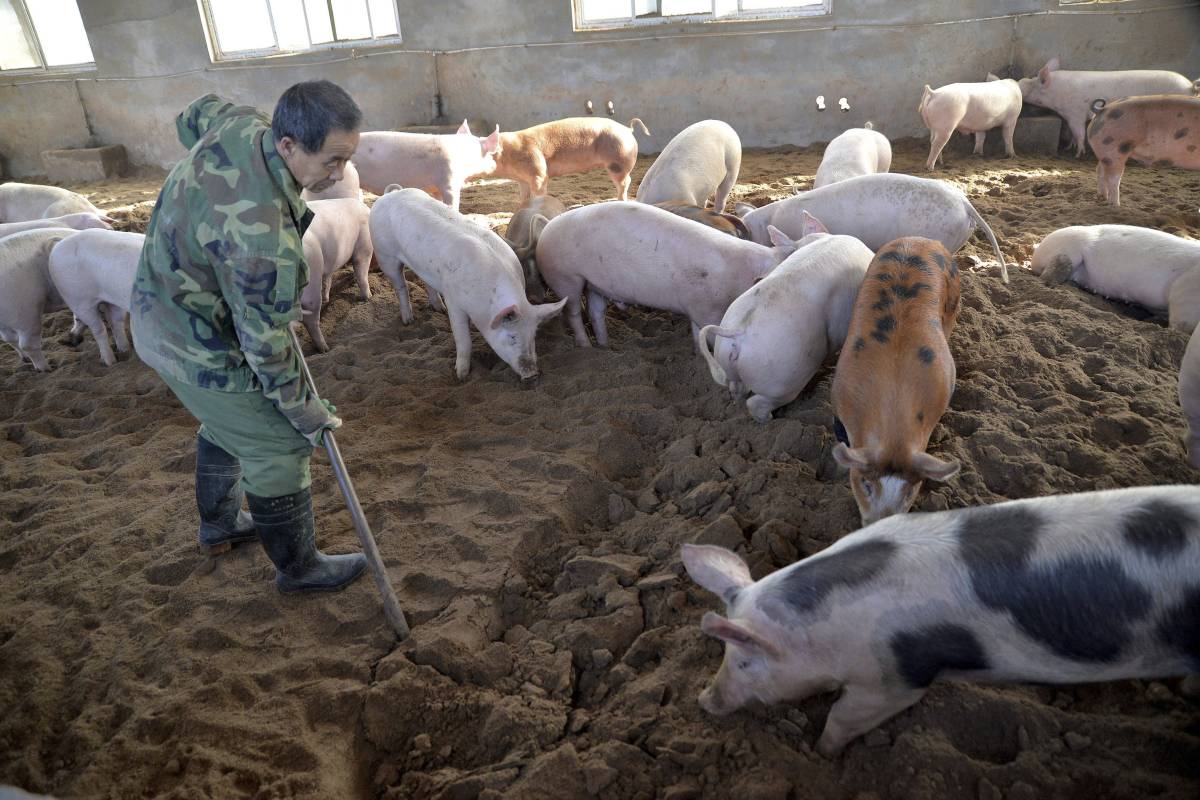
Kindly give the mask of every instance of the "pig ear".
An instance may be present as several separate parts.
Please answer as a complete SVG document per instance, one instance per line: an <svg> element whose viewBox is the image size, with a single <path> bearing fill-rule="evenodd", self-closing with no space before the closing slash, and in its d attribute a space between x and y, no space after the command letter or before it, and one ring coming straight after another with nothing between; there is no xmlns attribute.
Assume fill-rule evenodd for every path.
<svg viewBox="0 0 1200 800"><path fill-rule="evenodd" d="M539 324L553 317L561 312L566 302L566 298L564 298L555 303L548 303L532 306L533 310L537 317Z"/></svg>
<svg viewBox="0 0 1200 800"><path fill-rule="evenodd" d="M735 202L733 206L733 212L736 216L743 217L750 212L756 210L756 207L751 204L743 202Z"/></svg>
<svg viewBox="0 0 1200 800"><path fill-rule="evenodd" d="M960 463L954 459L944 461L924 452L914 454L912 461L913 466L917 473L928 479L940 481L946 481L960 471Z"/></svg>
<svg viewBox="0 0 1200 800"><path fill-rule="evenodd" d="M471 132L468 123L468 121L465 117L462 123L456 132L458 134L471 134Z"/></svg>
<svg viewBox="0 0 1200 800"><path fill-rule="evenodd" d="M771 644L742 624L725 618L715 612L709 611L704 614L701 621L701 628L702 632L756 654L771 655L777 651Z"/></svg>
<svg viewBox="0 0 1200 800"><path fill-rule="evenodd" d="M753 583L748 567L740 557L728 549L716 546L706 545L684 544L681 553L682 561L688 573L696 583L719 596L726 602L730 602L739 590Z"/></svg>
<svg viewBox="0 0 1200 800"><path fill-rule="evenodd" d="M495 129L482 143L482 155L498 154L500 150L500 141L499 139L500 131L498 123Z"/></svg>
<svg viewBox="0 0 1200 800"><path fill-rule="evenodd" d="M806 211L802 211L802 218L803 222L801 239L809 235L819 233L829 233L827 227L818 219Z"/></svg>
<svg viewBox="0 0 1200 800"><path fill-rule="evenodd" d="M999 76L996 75L990 72L988 72L986 76L986 81L991 82L1000 80Z"/></svg>
<svg viewBox="0 0 1200 800"><path fill-rule="evenodd" d="M864 448L851 448L840 442L833 449L832 454L836 462L843 467L860 471L865 471L870 467L869 452Z"/></svg>
<svg viewBox="0 0 1200 800"><path fill-rule="evenodd" d="M490 328L494 330L504 324L514 322L520 318L520 313L516 305L511 305L498 312L490 324Z"/></svg>
<svg viewBox="0 0 1200 800"><path fill-rule="evenodd" d="M535 241L539 238L542 231L550 220L542 214L536 214L531 217L529 228L529 241Z"/></svg>
<svg viewBox="0 0 1200 800"><path fill-rule="evenodd" d="M1059 61L1058 57L1054 57L1039 71L1038 76L1042 84L1045 85L1049 83L1051 73L1059 69Z"/></svg>
<svg viewBox="0 0 1200 800"><path fill-rule="evenodd" d="M794 245L795 242L773 225L769 225L767 231L771 242L774 247L785 247Z"/></svg>

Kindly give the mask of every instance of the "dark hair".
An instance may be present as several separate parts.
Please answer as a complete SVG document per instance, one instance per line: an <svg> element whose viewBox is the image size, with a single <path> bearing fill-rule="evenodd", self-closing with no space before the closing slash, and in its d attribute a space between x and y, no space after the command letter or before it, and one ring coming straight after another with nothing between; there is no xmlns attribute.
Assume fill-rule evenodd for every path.
<svg viewBox="0 0 1200 800"><path fill-rule="evenodd" d="M357 131L361 123L362 113L359 107L345 90L328 80L315 80L294 84L283 93L275 107L272 120L272 131L277 142L286 136L298 142L306 152L313 153L320 151L328 134L334 130Z"/></svg>

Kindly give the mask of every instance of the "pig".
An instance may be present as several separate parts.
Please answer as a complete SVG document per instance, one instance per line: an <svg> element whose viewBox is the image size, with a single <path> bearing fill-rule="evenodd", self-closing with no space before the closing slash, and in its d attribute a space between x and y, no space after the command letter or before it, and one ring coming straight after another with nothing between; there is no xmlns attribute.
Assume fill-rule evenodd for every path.
<svg viewBox="0 0 1200 800"><path fill-rule="evenodd" d="M722 547L685 544L681 561L694 581L725 601L726 616L708 610L701 619L701 631L725 642L724 660L714 679L698 698L703 710L725 716L753 700L771 704L839 690L817 743L819 753L834 758L849 743L920 700L935 679L1062 684L1193 675L1200 670L1197 631L1200 627L1200 487L1152 486L1033 498L969 508L888 518L846 536L819 552L754 582L743 559Z"/></svg>
<svg viewBox="0 0 1200 800"><path fill-rule="evenodd" d="M987 130L1000 127L1007 157L1014 157L1013 135L1023 103L1023 94L1016 80L1001 79L989 72L986 83L955 83L943 86L935 90L926 83L918 111L930 133L930 153L926 163L927 170L932 170L954 131L975 134L974 155L982 155Z"/></svg>
<svg viewBox="0 0 1200 800"><path fill-rule="evenodd" d="M501 141L499 126L488 138L471 135L465 121L456 134L440 135L385 131L362 132L353 160L362 189L381 196L389 184L423 189L432 188L439 193L443 202L456 211L459 207L461 190L466 181L477 176L489 174L495 169Z"/></svg>
<svg viewBox="0 0 1200 800"><path fill-rule="evenodd" d="M50 368L41 350L41 320L44 312L62 310L67 306L50 277L48 264L53 247L62 240L79 232L72 229L58 228L40 228L12 234L0 240L0 338L12 345L23 359L30 361L37 371L46 371Z"/></svg>
<svg viewBox="0 0 1200 800"><path fill-rule="evenodd" d="M41 228L70 228L78 230L93 229L111 229L111 223L91 212L78 212L55 217L36 219L21 222L5 223L0 223L0 238L14 233Z"/></svg>
<svg viewBox="0 0 1200 800"><path fill-rule="evenodd" d="M868 121L863 128L852 128L835 137L826 147L814 180L814 189L860 175L889 172L892 154L890 144L886 136L874 130L874 124Z"/></svg>
<svg viewBox="0 0 1200 800"><path fill-rule="evenodd" d="M742 219L733 214L718 211L714 208L704 208L688 203L669 201L652 204L677 215L697 222L740 239L750 241L752 236Z"/></svg>
<svg viewBox="0 0 1200 800"><path fill-rule="evenodd" d="M347 261L352 262L354 274L362 299L370 299L371 295L368 279L368 271L372 260L373 250L369 227L370 210L359 198L341 198L309 201L308 206L314 213L314 217L303 238L304 257L309 269L309 281L302 293L301 303L304 313L303 321L316 348L321 352L327 352L329 348L320 327L320 313L323 301L328 301L332 274Z"/></svg>
<svg viewBox="0 0 1200 800"><path fill-rule="evenodd" d="M749 211L742 216L755 242L766 243L766 226L773 225L789 236L798 236L803 227L803 211L822 221L831 233L854 236L875 251L894 239L906 236L921 236L939 241L952 253L960 249L978 226L986 235L1000 264L1003 282L1008 283L1008 269L993 232L961 190L944 181L889 173L859 176L795 195Z"/></svg>
<svg viewBox="0 0 1200 800"><path fill-rule="evenodd" d="M616 189L618 199L627 200L631 172L636 164L638 145L633 133L635 123L646 136L650 133L640 119L633 118L628 127L612 120L586 117L563 119L500 135L500 151L496 156L492 177L512 179L518 183L522 204L532 195L546 194L549 177L582 172L601 167L606 170Z"/></svg>
<svg viewBox="0 0 1200 800"><path fill-rule="evenodd" d="M550 195L531 196L512 216L508 223L504 238L513 250L524 269L525 283L527 295L531 302L543 302L545 295L545 289L536 265L536 245L541 232L550 220L566 211L565 205L556 198Z"/></svg>
<svg viewBox="0 0 1200 800"><path fill-rule="evenodd" d="M793 401L803 390L828 356L842 348L859 288L874 253L854 237L830 235L819 221L810 217L794 253L730 304L719 326L707 325L700 330L701 349L715 383L727 386L735 400L750 392L746 405L752 417L762 424L770 420L773 411ZM711 353L708 346L710 332L718 338Z"/></svg>
<svg viewBox="0 0 1200 800"><path fill-rule="evenodd" d="M421 191L394 186L372 206L369 223L371 236L381 268L393 285L400 300L402 319L406 324L413 317L402 269L406 265L421 277L433 290L443 294L456 347L455 374L464 381L469 372L471 347L470 324L474 325L494 351L525 381L538 375L535 339L537 326L561 311L566 300L551 304L531 305L526 299L521 265L511 248L496 233L464 220L460 214Z"/></svg>
<svg viewBox="0 0 1200 800"><path fill-rule="evenodd" d="M0 185L0 223L12 223L77 214L89 214L110 227L116 220L108 216L81 195L59 187L43 185L9 182Z"/></svg>
<svg viewBox="0 0 1200 800"><path fill-rule="evenodd" d="M1130 159L1156 167L1177 167L1187 169L1200 169L1200 98L1177 95L1154 95L1121 99L1106 106L1103 100L1097 100L1093 106L1096 115L1088 127L1088 141L1098 160L1098 189L1100 197L1113 206L1119 206L1119 189L1126 163Z"/></svg>
<svg viewBox="0 0 1200 800"><path fill-rule="evenodd" d="M558 296L567 299L567 315L579 347L591 346L582 321L582 296L586 291L588 312L598 346L609 344L604 314L607 303L634 304L673 311L689 316L698 349L700 327L719 323L730 303L766 275L795 250L796 243L773 228L770 232L773 248L737 239L650 205L627 201L612 201L573 209L549 222L537 243L537 262L545 282Z"/></svg>
<svg viewBox="0 0 1200 800"><path fill-rule="evenodd" d="M738 176L741 158L741 143L736 131L727 123L717 120L705 120L691 125L672 138L644 175L636 194L637 201L654 205L669 201L682 202L702 208L715 196L713 209L722 212Z"/></svg>
<svg viewBox="0 0 1200 800"><path fill-rule="evenodd" d="M1054 56L1034 77L1020 79L1018 83L1025 102L1050 109L1059 114L1067 123L1076 147L1076 156L1081 158L1085 150L1085 127L1092 102L1097 99L1108 101L1123 97L1153 94L1170 94L1197 95L1199 82L1192 82L1181 74L1164 70L1079 71L1060 69L1060 59Z"/></svg>
<svg viewBox="0 0 1200 800"><path fill-rule="evenodd" d="M1170 326L1190 333L1200 321L1200 243L1157 230L1135 226L1106 224L1089 226L1072 226L1054 231L1035 247L1030 270L1050 286L1071 280L1090 292L1143 306L1154 311L1167 311Z"/></svg>
<svg viewBox="0 0 1200 800"><path fill-rule="evenodd" d="M1188 462L1192 467L1200 469L1200 335L1194 330L1190 338L1183 357L1178 378L1178 394L1180 405L1188 424L1188 432L1184 439Z"/></svg>
<svg viewBox="0 0 1200 800"><path fill-rule="evenodd" d="M931 433L949 404L957 371L947 342L955 325L960 299L960 273L950 252L937 241L918 237L905 237L888 243L875 254L857 297L847 336L837 362L832 391L837 444L832 452L836 462L849 470L851 487L865 525L910 509L925 479L946 481L960 470L957 460L943 461L926 452Z"/></svg>
<svg viewBox="0 0 1200 800"><path fill-rule="evenodd" d="M96 339L102 362L111 367L115 362L102 319L107 317L118 352L129 352L129 343L125 330L132 289L144 241L144 234L106 230L86 230L68 236L53 247L48 262L48 271L51 279L65 303L74 313L77 322L72 334L86 325Z"/></svg>
<svg viewBox="0 0 1200 800"><path fill-rule="evenodd" d="M335 199L352 199L363 200L363 194L357 169L352 161L348 161L344 165L342 172L342 178L326 189L318 192L307 189L302 190L301 196L307 203L314 200Z"/></svg>

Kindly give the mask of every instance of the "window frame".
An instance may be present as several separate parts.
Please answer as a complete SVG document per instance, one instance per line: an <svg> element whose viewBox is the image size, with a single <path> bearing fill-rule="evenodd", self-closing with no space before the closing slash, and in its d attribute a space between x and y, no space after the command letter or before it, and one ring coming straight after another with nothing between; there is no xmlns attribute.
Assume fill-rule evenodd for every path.
<svg viewBox="0 0 1200 800"><path fill-rule="evenodd" d="M96 70L95 56L93 51L91 61L79 62L70 64L50 65L46 64L46 56L31 15L28 10L25 0L10 0L17 16L21 31L39 62L36 66L5 69L0 69L0 76L63 74L92 71ZM91 51L91 43L89 38L88 46ZM86 26L84 26L85 38L87 34ZM78 12L78 0L76 0L76 8Z"/></svg>
<svg viewBox="0 0 1200 800"><path fill-rule="evenodd" d="M272 34L276 42L275 47L224 52L220 47L215 20L208 0L197 0L209 49L210 59L215 64L284 56L303 55L328 50L384 46L400 44L403 36L397 0L390 0L397 33L373 38L337 40L311 44L311 27L306 12L304 17L305 27L310 39L310 47L302 49L284 49L279 47L273 12L269 0L261 0L265 3ZM330 17L331 30L336 36L336 25L330 0L325 0ZM362 0L368 16L374 27L369 0Z"/></svg>
<svg viewBox="0 0 1200 800"><path fill-rule="evenodd" d="M577 32L603 30L628 29L667 24L710 24L798 19L826 16L832 14L833 0L823 0L809 5L784 7L772 9L741 10L742 0L736 0L739 9L718 16L714 11L719 0L710 0L712 10L707 12L640 18L632 16L590 21L586 20L583 10L584 0L572 0L573 29ZM633 0L630 0L630 11L633 11Z"/></svg>

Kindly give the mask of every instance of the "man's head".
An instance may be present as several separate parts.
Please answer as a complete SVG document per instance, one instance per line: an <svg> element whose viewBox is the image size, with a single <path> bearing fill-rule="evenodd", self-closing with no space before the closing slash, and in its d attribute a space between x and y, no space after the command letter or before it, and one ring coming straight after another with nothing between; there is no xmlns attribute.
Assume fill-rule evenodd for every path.
<svg viewBox="0 0 1200 800"><path fill-rule="evenodd" d="M277 149L296 181L304 188L314 191L323 191L340 179L346 162L353 154L358 144L362 113L356 103L342 88L327 80L300 82L287 89L279 99L273 114L272 127Z"/></svg>

